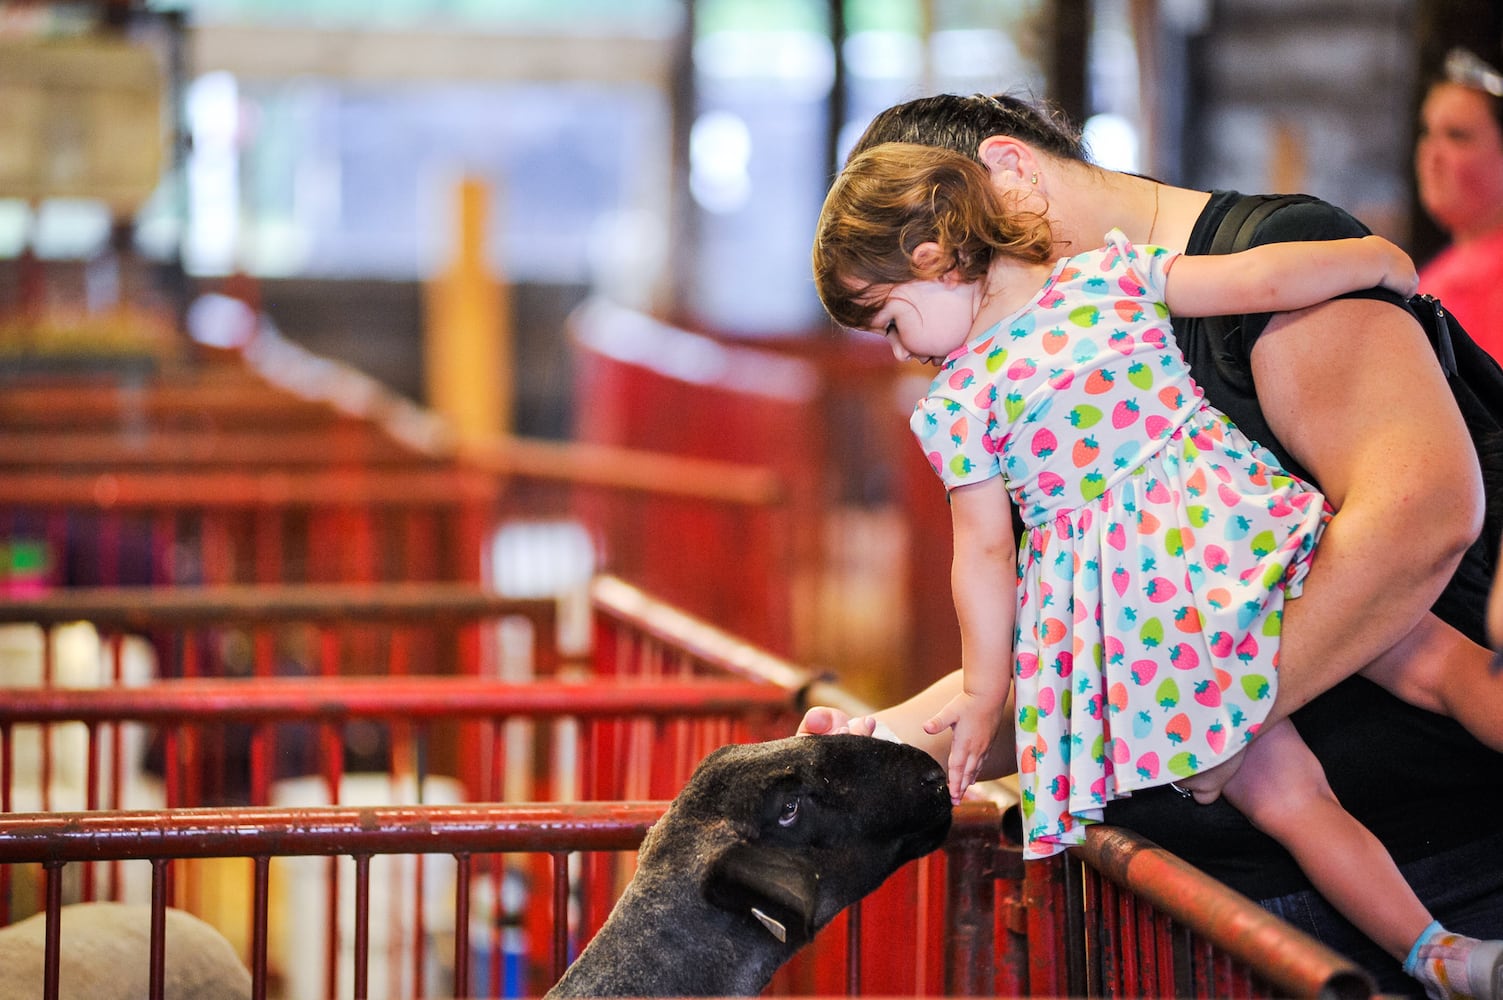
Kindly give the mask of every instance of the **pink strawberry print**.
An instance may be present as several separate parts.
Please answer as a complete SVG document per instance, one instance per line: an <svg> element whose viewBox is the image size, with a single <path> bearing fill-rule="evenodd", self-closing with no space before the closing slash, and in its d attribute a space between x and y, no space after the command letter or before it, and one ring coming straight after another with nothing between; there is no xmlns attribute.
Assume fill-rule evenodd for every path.
<svg viewBox="0 0 1503 1000"><path fill-rule="evenodd" d="M1039 692L1036 702L1040 716L1046 717L1052 714L1056 705L1056 694L1052 687L1045 686Z"/></svg>
<svg viewBox="0 0 1503 1000"><path fill-rule="evenodd" d="M1194 698L1199 704L1209 707L1219 707L1222 701L1221 690L1213 681L1203 680L1195 683L1193 693Z"/></svg>
<svg viewBox="0 0 1503 1000"><path fill-rule="evenodd" d="M1047 381L1051 388L1057 391L1064 391L1074 382L1074 372L1070 369L1053 369L1047 377Z"/></svg>
<svg viewBox="0 0 1503 1000"><path fill-rule="evenodd" d="M1113 569L1111 575L1111 582L1119 597L1125 596L1125 592L1130 584L1130 577L1125 568L1118 566ZM1120 524L1116 527L1120 528Z"/></svg>
<svg viewBox="0 0 1503 1000"><path fill-rule="evenodd" d="M1124 355L1130 355L1136 343L1131 334L1124 330L1116 330L1108 335L1107 342L1108 347ZM1119 314L1124 303L1118 303Z"/></svg>
<svg viewBox="0 0 1503 1000"><path fill-rule="evenodd" d="M1202 554L1205 567L1213 573L1225 573L1229 566L1229 557L1225 549L1215 544L1208 544L1204 549Z"/></svg>
<svg viewBox="0 0 1503 1000"><path fill-rule="evenodd" d="M1024 358L1014 362L1007 368L1006 376L1009 380L1018 381L1028 378L1035 374L1038 366L1030 359Z"/></svg>
<svg viewBox="0 0 1503 1000"><path fill-rule="evenodd" d="M1177 670L1194 670L1200 666L1200 658L1193 646L1182 642L1177 644L1170 649L1170 657L1171 663Z"/></svg>
<svg viewBox="0 0 1503 1000"><path fill-rule="evenodd" d="M1151 682L1157 671L1157 663L1150 659L1138 659L1131 665L1131 675L1136 684L1144 686Z"/></svg>
<svg viewBox="0 0 1503 1000"><path fill-rule="evenodd" d="M1155 752L1149 751L1140 756L1136 764L1136 769L1140 777L1147 781L1153 781L1158 778L1160 771L1160 761L1158 756Z"/></svg>
<svg viewBox="0 0 1503 1000"><path fill-rule="evenodd" d="M1015 672L1018 678L1026 680L1032 677L1037 673L1039 663L1037 655L1027 652L1019 652L1015 660Z"/></svg>
<svg viewBox="0 0 1503 1000"><path fill-rule="evenodd" d="M949 376L948 383L951 388L957 390L962 390L970 386L975 380L975 374L970 368L962 368L954 371Z"/></svg>
<svg viewBox="0 0 1503 1000"><path fill-rule="evenodd" d="M1151 579L1146 586L1146 595L1152 603L1163 603L1173 598L1178 591L1174 584L1162 576L1158 576Z"/></svg>
<svg viewBox="0 0 1503 1000"><path fill-rule="evenodd" d="M1058 474L1046 471L1040 473L1037 480L1040 491L1050 497L1058 497L1064 494L1066 483Z"/></svg>
<svg viewBox="0 0 1503 1000"><path fill-rule="evenodd" d="M1140 407L1136 400L1130 399L1121 399L1115 405L1112 412L1112 424L1115 429L1123 429L1131 425L1137 420L1140 413Z"/></svg>
<svg viewBox="0 0 1503 1000"><path fill-rule="evenodd" d="M1226 730L1220 721L1214 721L1208 726L1205 736L1209 747L1213 753L1218 756L1224 751L1226 743Z"/></svg>
<svg viewBox="0 0 1503 1000"><path fill-rule="evenodd" d="M1121 551L1125 549L1126 539L1124 526L1119 522L1112 522L1108 529L1107 540L1109 545L1116 550Z"/></svg>
<svg viewBox="0 0 1503 1000"><path fill-rule="evenodd" d="M1041 428L1034 436L1031 442L1031 450L1033 455L1040 458L1046 458L1053 454L1057 447L1057 440L1053 432L1046 428Z"/></svg>
<svg viewBox="0 0 1503 1000"><path fill-rule="evenodd" d="M1062 651L1056 656L1053 668L1056 674L1061 678L1066 678L1072 675L1073 669L1073 656L1071 652L1067 651Z"/></svg>

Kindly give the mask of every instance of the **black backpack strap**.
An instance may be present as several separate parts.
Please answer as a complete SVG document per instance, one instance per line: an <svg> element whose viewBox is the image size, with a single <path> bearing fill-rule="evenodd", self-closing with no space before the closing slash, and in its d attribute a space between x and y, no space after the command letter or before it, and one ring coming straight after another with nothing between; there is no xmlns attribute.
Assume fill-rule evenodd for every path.
<svg viewBox="0 0 1503 1000"><path fill-rule="evenodd" d="M1215 254L1239 252L1249 248L1259 226L1273 213L1286 206L1316 200L1308 195L1244 195L1222 218L1210 242L1209 252ZM1220 378L1249 396L1255 393L1253 377L1247 362L1250 350L1242 341L1242 316L1211 316L1200 319L1201 328L1208 341Z"/></svg>

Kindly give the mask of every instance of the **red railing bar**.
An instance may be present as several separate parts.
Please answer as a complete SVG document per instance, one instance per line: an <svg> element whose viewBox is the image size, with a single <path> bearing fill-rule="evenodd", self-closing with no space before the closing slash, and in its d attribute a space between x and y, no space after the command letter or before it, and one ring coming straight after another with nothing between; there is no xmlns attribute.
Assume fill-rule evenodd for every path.
<svg viewBox="0 0 1503 1000"><path fill-rule="evenodd" d="M626 626L643 641L653 640L671 646L684 661L712 667L737 675L778 685L789 690L805 692L810 703L833 705L861 715L872 710L848 693L804 669L659 600L617 577L601 576L591 582L591 601L598 625L610 626L611 621Z"/></svg>
<svg viewBox="0 0 1503 1000"><path fill-rule="evenodd" d="M1174 855L1125 830L1104 825L1088 827L1085 846L1071 849L1104 877L1184 925L1191 926L1220 953L1251 968L1277 992L1287 995L1370 996L1374 987L1365 972L1329 948L1291 928L1249 900L1225 890L1223 886ZM1200 988L1222 990L1230 984L1217 975L1216 980L1200 980ZM1292 940L1302 940L1303 947L1289 947Z"/></svg>
<svg viewBox="0 0 1503 1000"><path fill-rule="evenodd" d="M352 621L437 623L511 616L531 617L543 625L555 620L557 605L555 599L506 597L477 584L424 582L423 583L229 584L207 586L66 588L42 596L8 598L0 607L0 623L35 623L48 626L86 620L102 628L158 628L171 625L288 622L345 622Z"/></svg>
<svg viewBox="0 0 1503 1000"><path fill-rule="evenodd" d="M427 504L451 509L471 501L496 499L502 486L487 473L457 469L395 469L360 471L285 470L250 473L237 471L53 473L40 472L0 479L0 504L43 506L71 506L109 510L144 508L209 509L297 506L327 508L337 505L408 507Z"/></svg>
<svg viewBox="0 0 1503 1000"><path fill-rule="evenodd" d="M790 693L778 687L739 680L658 681L619 677L608 682L539 680L514 684L480 677L441 676L408 677L344 676L240 679L203 678L163 681L127 688L0 688L5 723L102 722L126 721L171 724L208 720L334 720L354 716L434 719L473 718L509 714L540 718L743 714L751 710L779 711L791 708Z"/></svg>
<svg viewBox="0 0 1503 1000"><path fill-rule="evenodd" d="M404 806L240 807L9 814L0 817L0 865L22 862L63 863L120 859L311 856L399 854L476 854L635 850L647 829L666 809L665 802L511 803ZM956 808L950 844L996 835L996 807L985 803L964 803Z"/></svg>

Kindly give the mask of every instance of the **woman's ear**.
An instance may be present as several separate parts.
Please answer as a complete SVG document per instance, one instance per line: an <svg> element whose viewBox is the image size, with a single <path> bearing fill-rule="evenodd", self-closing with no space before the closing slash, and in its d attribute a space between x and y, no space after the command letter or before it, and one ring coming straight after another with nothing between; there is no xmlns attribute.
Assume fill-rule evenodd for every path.
<svg viewBox="0 0 1503 1000"><path fill-rule="evenodd" d="M1011 137L998 135L984 139L978 149L978 158L991 174L993 185L1001 189L1037 184L1038 164L1032 149L1024 143Z"/></svg>

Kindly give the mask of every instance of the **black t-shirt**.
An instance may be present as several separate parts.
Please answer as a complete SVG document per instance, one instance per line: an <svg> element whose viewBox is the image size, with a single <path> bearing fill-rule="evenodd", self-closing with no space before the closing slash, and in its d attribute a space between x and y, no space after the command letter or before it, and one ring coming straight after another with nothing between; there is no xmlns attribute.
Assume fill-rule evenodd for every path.
<svg viewBox="0 0 1503 1000"><path fill-rule="evenodd" d="M1503 830L1503 755L1484 747L1450 719L1409 706L1368 681L1355 677L1332 689L1292 716L1298 729L1324 767L1331 787L1344 806L1380 839L1399 863L1426 857ZM1167 788L1157 788L1110 803L1105 820L1138 832L1252 898L1270 898L1311 887L1290 856L1223 801L1203 807ZM1175 335L1208 399L1295 471L1306 476L1270 432L1255 396L1222 377L1195 322L1175 320ZM1369 230L1348 214L1322 201L1288 206L1274 213L1258 228L1254 243L1328 239L1369 234ZM1476 545L1435 609L1439 617L1481 642L1486 582L1490 580L1495 555ZM1241 195L1216 191L1193 230L1187 253L1205 253L1220 220ZM1267 314L1242 319L1248 352L1270 318ZM1403 309L1402 300L1380 288L1349 296L1386 300ZM1352 350L1362 350L1360 331L1352 331Z"/></svg>

